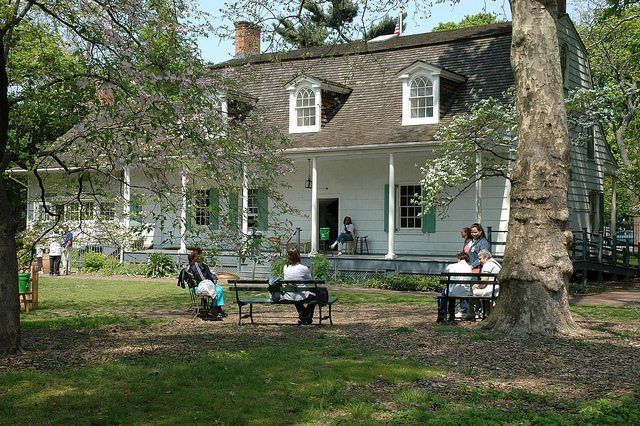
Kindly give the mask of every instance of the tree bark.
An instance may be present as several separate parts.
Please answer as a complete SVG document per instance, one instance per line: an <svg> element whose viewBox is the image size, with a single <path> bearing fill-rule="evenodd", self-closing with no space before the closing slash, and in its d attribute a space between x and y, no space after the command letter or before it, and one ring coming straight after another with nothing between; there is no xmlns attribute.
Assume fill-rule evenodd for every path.
<svg viewBox="0 0 640 426"><path fill-rule="evenodd" d="M0 180L0 355L14 353L20 349L20 319L18 295L18 284L17 275L18 269L15 242L15 222L11 212L9 201L2 180Z"/></svg>
<svg viewBox="0 0 640 426"><path fill-rule="evenodd" d="M572 233L568 230L568 195L570 160L570 149L560 67L559 49L556 30L557 16L557 0L510 0L513 23L511 58L515 78L518 119L518 151L512 179L511 204L508 234L503 267L499 277L502 294L484 327L512 334L534 333L548 335L562 334L569 335L576 334L578 329L569 312L567 286L572 270L572 263L567 252Z"/></svg>
<svg viewBox="0 0 640 426"><path fill-rule="evenodd" d="M17 274L18 270L15 240L15 222L4 185L0 179L0 355L16 352L20 349L20 307L18 297L18 289ZM5 159L8 141L9 114L8 91L9 84L5 51L5 41L6 29L0 32L0 159ZM0 166L0 174L4 172L5 165Z"/></svg>

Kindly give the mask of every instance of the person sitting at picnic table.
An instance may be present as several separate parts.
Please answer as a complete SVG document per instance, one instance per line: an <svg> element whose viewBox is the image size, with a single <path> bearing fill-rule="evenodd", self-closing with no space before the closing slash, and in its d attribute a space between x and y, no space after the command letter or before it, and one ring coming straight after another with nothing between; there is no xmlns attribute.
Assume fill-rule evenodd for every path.
<svg viewBox="0 0 640 426"><path fill-rule="evenodd" d="M446 268L446 272L453 273L471 273L472 269L469 263L469 256L466 252L461 252L456 255L457 263L449 264ZM452 300L438 299L438 313L437 322L444 322L448 315L448 321L454 321L455 301ZM449 296L459 297L472 295L471 294L470 284L454 284L449 286ZM471 280L473 276L452 276L451 278L455 280ZM445 296L446 288L442 288L442 295Z"/></svg>
<svg viewBox="0 0 640 426"><path fill-rule="evenodd" d="M191 252L188 257L189 264L186 269L194 278L198 286L191 290L198 293L198 288L204 281L209 280L215 285L215 295L211 295L212 299L212 306L209 315L213 317L216 320L221 321L226 314L223 309L224 305L224 293L222 287L217 284L218 276L210 270L210 268L204 262L204 251L202 248L198 247Z"/></svg>
<svg viewBox="0 0 640 426"><path fill-rule="evenodd" d="M342 251L343 251L345 247L346 241L354 241L354 226L350 217L346 216L343 220L343 225L337 239L331 246L332 250L338 245L338 255L342 255Z"/></svg>
<svg viewBox="0 0 640 426"><path fill-rule="evenodd" d="M286 300L293 301L299 316L298 324L303 325L312 324L315 304L310 302L314 301L316 297L314 293L307 291L298 291L294 292L283 292L280 297L280 300ZM295 248L288 250L287 259L288 264L284 266L284 280L312 280L311 272L308 267L300 263L301 261L298 251Z"/></svg>

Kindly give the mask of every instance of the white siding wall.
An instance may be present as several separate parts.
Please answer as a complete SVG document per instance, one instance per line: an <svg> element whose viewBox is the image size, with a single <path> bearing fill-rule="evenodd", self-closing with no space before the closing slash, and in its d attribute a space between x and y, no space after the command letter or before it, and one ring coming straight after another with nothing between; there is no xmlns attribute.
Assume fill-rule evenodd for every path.
<svg viewBox="0 0 640 426"><path fill-rule="evenodd" d="M572 143L571 154L571 180L568 197L569 207L571 213L570 224L572 230L577 231L587 227L591 232L591 225L589 221L590 208L589 203L589 193L593 191L604 192L604 163L610 160L610 154L600 128L596 127L595 132L595 140L594 159L587 159L587 149L584 144L578 145ZM586 52L571 22L566 17L560 19L558 23L559 31L558 30L559 43L567 45L567 68L565 88L570 91L579 88L592 88L593 86ZM569 136L574 139L575 135L573 133Z"/></svg>
<svg viewBox="0 0 640 426"><path fill-rule="evenodd" d="M388 156L356 154L352 158L318 157L318 198L340 198L339 215L340 220L347 215L352 217L358 235L368 237L370 252L383 255L387 249L387 234L384 230L384 188L388 181ZM396 253L400 255L455 255L461 248L460 229L476 221L475 202L475 191L470 191L458 199L451 207L446 218L437 218L435 234L423 233L419 230L396 230ZM307 160L296 162L297 172L284 178L291 187L286 197L287 202L308 216L291 215L286 218L292 221L294 227L301 227L301 241L310 241L310 217L311 191L304 188L304 181L307 177ZM506 186L504 179L491 179L483 183L483 226L492 226L494 230L506 230L508 218L508 196L505 201ZM396 185L417 184L420 178L419 170L415 165L424 161L428 155L426 151L422 153L395 154Z"/></svg>

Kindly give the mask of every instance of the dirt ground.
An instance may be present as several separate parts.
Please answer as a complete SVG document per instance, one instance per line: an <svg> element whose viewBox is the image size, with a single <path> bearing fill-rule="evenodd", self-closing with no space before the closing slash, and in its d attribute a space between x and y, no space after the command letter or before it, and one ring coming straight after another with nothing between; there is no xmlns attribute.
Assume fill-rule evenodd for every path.
<svg viewBox="0 0 640 426"><path fill-rule="evenodd" d="M461 384L476 387L490 387L506 391L516 390L557 395L575 402L638 392L640 384L640 322L616 323L575 318L585 333L580 339L531 337L516 339L481 331L481 323L459 323L447 326L435 323L436 307L386 306L361 305L345 306L336 305L334 311L334 325L297 326L293 307L277 306L261 306L257 308L258 325L237 325L237 308L229 306L229 317L223 322L201 321L185 310L147 313L149 317L160 317L167 320L146 326L108 326L93 330L62 329L52 330L25 330L22 337L25 350L22 354L0 359L0 372L54 368L64 365L79 367L99 362L130 359L148 355L168 355L180 358L196 355L201 348L230 350L247 349L266 343L275 343L286 333L301 339L313 339L322 334L329 338L347 338L356 346L384 351L400 358L416 360L427 366L439 366L447 371L446 377L435 378L418 385L442 393L456 395Z"/></svg>

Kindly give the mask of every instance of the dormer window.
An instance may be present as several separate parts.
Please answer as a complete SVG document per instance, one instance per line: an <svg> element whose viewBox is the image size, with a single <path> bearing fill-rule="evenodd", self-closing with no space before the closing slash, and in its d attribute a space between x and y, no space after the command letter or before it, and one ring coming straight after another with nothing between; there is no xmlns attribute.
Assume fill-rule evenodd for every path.
<svg viewBox="0 0 640 426"><path fill-rule="evenodd" d="M289 133L296 133L316 132L320 131L321 123L321 111L322 97L320 81L312 78L301 76L287 84L286 89L289 93Z"/></svg>
<svg viewBox="0 0 640 426"><path fill-rule="evenodd" d="M422 61L416 61L411 65L402 70L397 76L402 82L402 126L413 125L434 124L439 122L440 90L440 81L441 77L458 83L465 82L467 78L462 75L442 69Z"/></svg>
<svg viewBox="0 0 640 426"><path fill-rule="evenodd" d="M320 131L322 125L330 121L332 117L336 115L351 93L351 89L342 84L306 75L300 75L289 82L284 86L289 93L289 133L303 133Z"/></svg>

